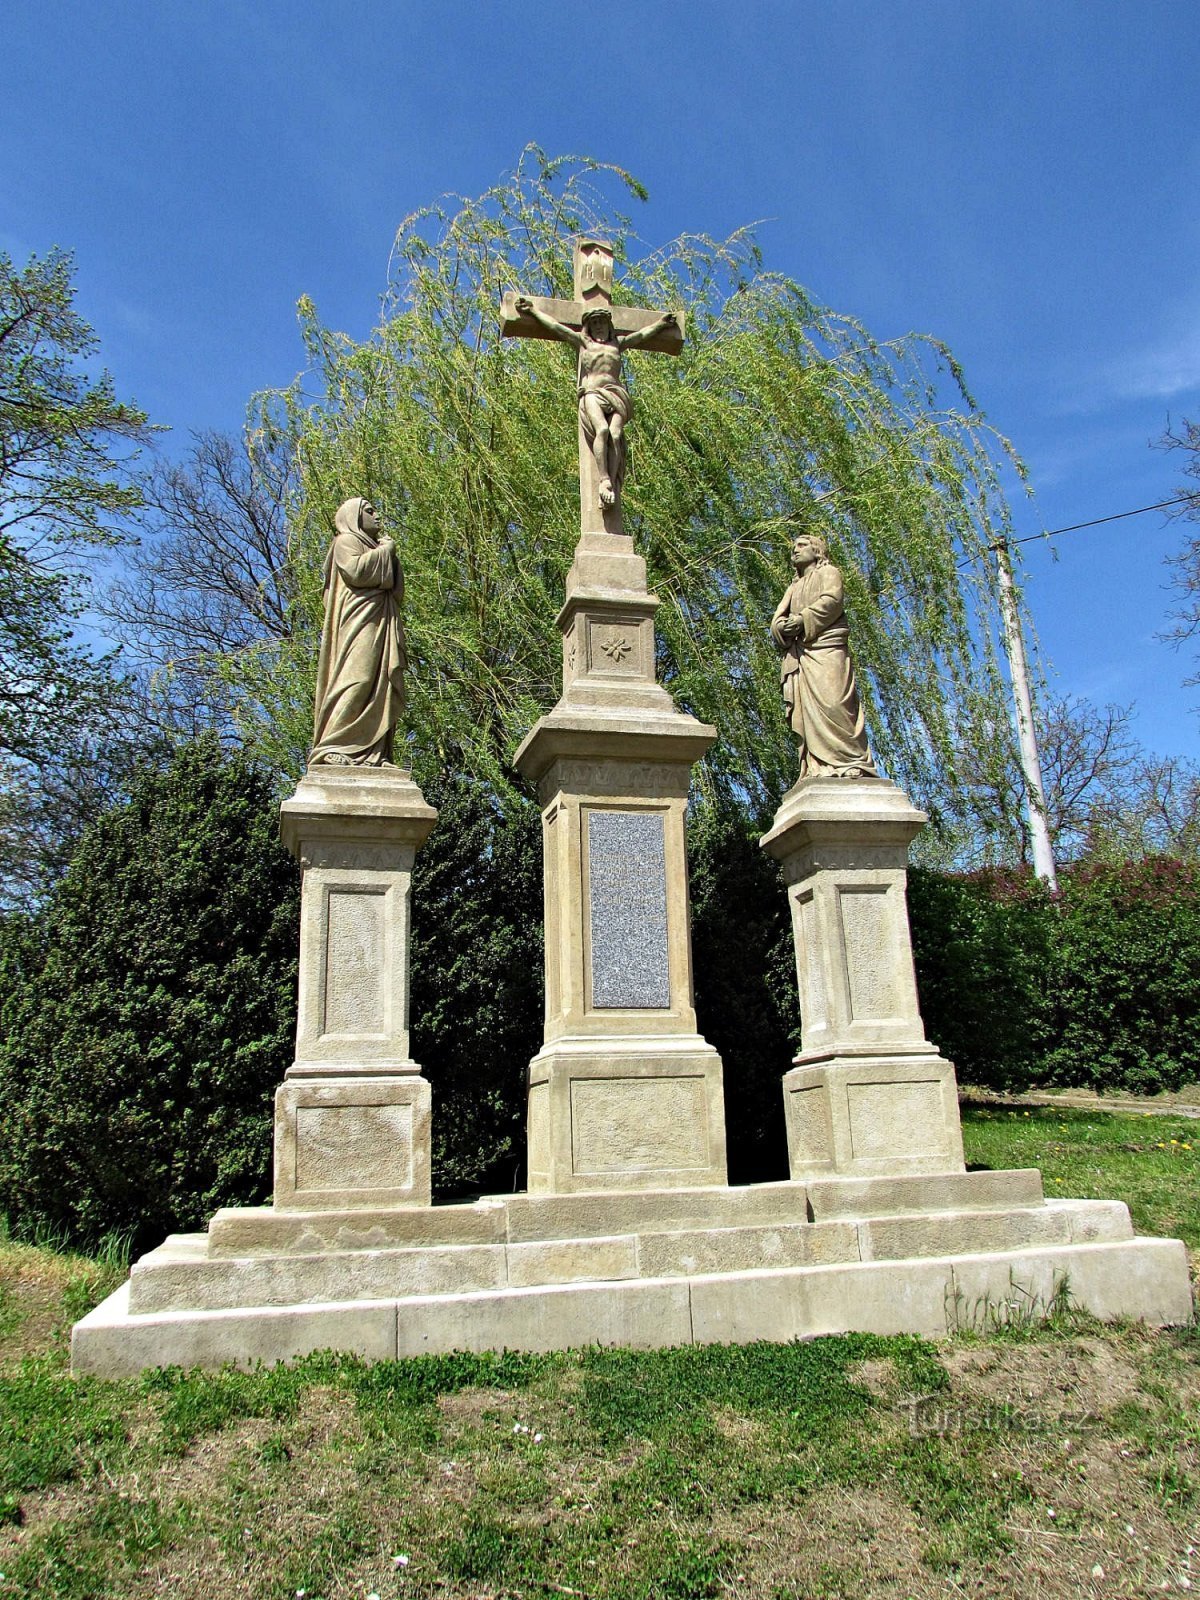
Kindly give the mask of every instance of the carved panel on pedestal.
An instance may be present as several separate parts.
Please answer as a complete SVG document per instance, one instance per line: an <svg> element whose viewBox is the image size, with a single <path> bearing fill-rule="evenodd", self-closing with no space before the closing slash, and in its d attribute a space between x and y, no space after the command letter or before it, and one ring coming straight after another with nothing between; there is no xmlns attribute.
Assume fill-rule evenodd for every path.
<svg viewBox="0 0 1200 1600"><path fill-rule="evenodd" d="M299 1106L296 1111L296 1159L295 1186L297 1193L327 1190L409 1188L413 1181L413 1109L411 1105L344 1105L340 1106Z"/></svg>
<svg viewBox="0 0 1200 1600"><path fill-rule="evenodd" d="M592 1008L669 1009L671 1001L669 961L664 813L590 809L587 814L588 865L590 889L591 1000Z"/></svg>
<svg viewBox="0 0 1200 1600"><path fill-rule="evenodd" d="M332 889L328 891L322 1035L361 1037L382 1036L387 1032L387 997L385 989L387 961L386 890Z"/></svg>
<svg viewBox="0 0 1200 1600"><path fill-rule="evenodd" d="M550 1125L549 1084L542 1082L531 1086L528 1093L527 1112L527 1168L530 1173L543 1173L549 1171L551 1154L550 1137Z"/></svg>
<svg viewBox="0 0 1200 1600"><path fill-rule="evenodd" d="M896 1018L899 1008L894 967L896 944L887 889L873 886L853 887L842 886L837 890L850 1001L850 1020L855 1021L876 1021Z"/></svg>
<svg viewBox="0 0 1200 1600"><path fill-rule="evenodd" d="M797 890L794 904L797 965L802 1004L801 1008L804 1031L808 1033L828 1026L830 1017L818 923L818 913L813 889Z"/></svg>
<svg viewBox="0 0 1200 1600"><path fill-rule="evenodd" d="M942 1086L938 1079L849 1084L846 1088L848 1117L854 1159L873 1159L935 1155L946 1147L945 1120Z"/></svg>
<svg viewBox="0 0 1200 1600"><path fill-rule="evenodd" d="M642 678L652 672L645 658L645 641L648 633L640 619L602 619L588 618L588 671L594 674Z"/></svg>
<svg viewBox="0 0 1200 1600"><path fill-rule="evenodd" d="M823 1084L793 1090L788 1094L789 1152L792 1165L830 1163L833 1158L833 1143L831 1113L828 1088Z"/></svg>
<svg viewBox="0 0 1200 1600"><path fill-rule="evenodd" d="M578 1079L571 1082L572 1165L575 1175L636 1170L675 1170L704 1167L709 1163L707 1105L702 1077L642 1078L616 1078Z"/></svg>

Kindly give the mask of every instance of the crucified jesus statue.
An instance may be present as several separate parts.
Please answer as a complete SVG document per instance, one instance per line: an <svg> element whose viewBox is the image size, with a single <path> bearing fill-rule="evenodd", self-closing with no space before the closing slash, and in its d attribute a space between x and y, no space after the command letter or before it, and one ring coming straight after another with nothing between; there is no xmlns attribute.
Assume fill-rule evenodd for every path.
<svg viewBox="0 0 1200 1600"><path fill-rule="evenodd" d="M600 304L584 310L579 331L545 313L529 296L518 296L515 303L518 313L533 317L551 337L571 345L578 352L577 387L580 424L595 461L598 479L598 504L603 510L615 506L623 483L625 463L624 428L632 413L632 401L624 380L621 356L626 349L643 347L663 332L679 329L675 312L667 311L643 329L623 335L616 334L610 309Z"/></svg>
<svg viewBox="0 0 1200 1600"><path fill-rule="evenodd" d="M574 300L542 299L509 291L504 294L500 317L503 335L564 341L576 350L580 467L581 532L622 533L621 494L626 462L626 429L633 406L622 368L622 352L633 348L678 356L684 337L683 314L612 304L613 256L609 243L585 236L576 242L573 256Z"/></svg>

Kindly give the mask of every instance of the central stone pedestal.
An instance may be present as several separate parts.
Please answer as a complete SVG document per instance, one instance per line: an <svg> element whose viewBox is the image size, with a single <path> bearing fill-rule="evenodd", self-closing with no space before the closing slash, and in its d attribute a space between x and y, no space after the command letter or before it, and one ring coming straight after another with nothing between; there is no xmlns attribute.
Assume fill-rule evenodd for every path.
<svg viewBox="0 0 1200 1600"><path fill-rule="evenodd" d="M707 1186L726 1182L721 1059L696 1031L692 981L685 822L691 765L715 740L715 730L680 712L655 679L654 614L659 601L646 590L645 564L625 535L587 532L580 539L558 623L563 635L563 694L557 706L535 726L516 754L517 768L537 786L543 808L546 994L545 1045L529 1066L528 1189L538 1192Z"/></svg>

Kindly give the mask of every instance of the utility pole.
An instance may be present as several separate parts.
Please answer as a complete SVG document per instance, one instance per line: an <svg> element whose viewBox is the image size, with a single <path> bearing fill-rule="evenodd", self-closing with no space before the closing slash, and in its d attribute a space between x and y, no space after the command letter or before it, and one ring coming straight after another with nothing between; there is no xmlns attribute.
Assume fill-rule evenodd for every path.
<svg viewBox="0 0 1200 1600"><path fill-rule="evenodd" d="M995 552L999 583L1004 643L1010 671L1022 771L1025 782L1034 871L1054 891L1058 888L1046 813L1045 799L1034 726L1029 675L1016 593L1007 541L1001 538L990 547Z"/></svg>

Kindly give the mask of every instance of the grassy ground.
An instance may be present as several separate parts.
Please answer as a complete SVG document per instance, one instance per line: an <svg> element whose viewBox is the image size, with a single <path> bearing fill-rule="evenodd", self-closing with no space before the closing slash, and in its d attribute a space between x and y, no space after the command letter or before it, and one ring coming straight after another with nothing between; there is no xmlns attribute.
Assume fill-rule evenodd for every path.
<svg viewBox="0 0 1200 1600"><path fill-rule="evenodd" d="M969 1164L997 1168L1032 1166L1041 1168L1046 1194L1085 1198L1119 1198L1129 1205L1136 1231L1185 1239L1195 1264L1200 1257L1200 1128L1194 1120L1150 1114L1127 1116L1053 1108L1001 1109L968 1106L963 1115L964 1143Z"/></svg>
<svg viewBox="0 0 1200 1600"><path fill-rule="evenodd" d="M117 1269L11 1244L0 1259L0 1595L347 1600L578 1595L594 1600L689 1600L698 1596L849 1597L1154 1595L1200 1587L1200 1334L1100 1327L1065 1315L1049 1326L945 1343L853 1336L796 1344L641 1353L592 1351L545 1357L439 1357L373 1366L329 1356L259 1374L154 1373L129 1383L71 1382L64 1368L68 1323L116 1281ZM1051 1192L1122 1194L1143 1227L1172 1229L1200 1247L1196 1155L1186 1134L1142 1119L995 1113L967 1117L969 1160L993 1166L1042 1164Z"/></svg>

